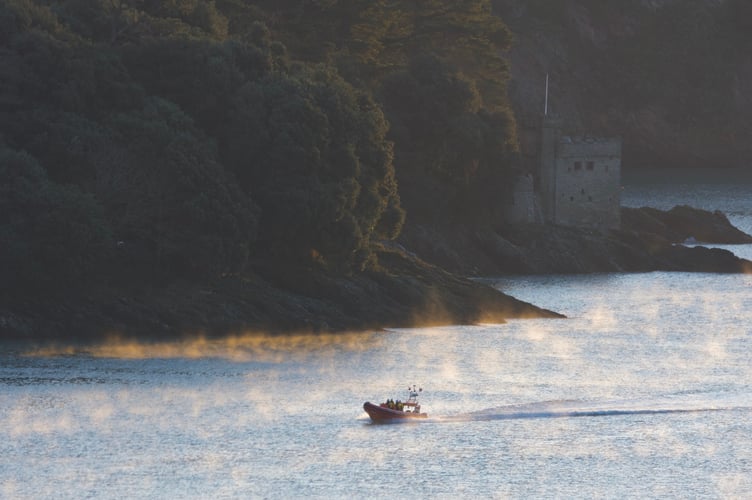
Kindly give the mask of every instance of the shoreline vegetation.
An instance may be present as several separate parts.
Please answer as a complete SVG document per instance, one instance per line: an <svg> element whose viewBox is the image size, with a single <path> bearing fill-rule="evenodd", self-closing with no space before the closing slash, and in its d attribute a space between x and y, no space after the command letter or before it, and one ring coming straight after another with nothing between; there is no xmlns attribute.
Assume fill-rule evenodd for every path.
<svg viewBox="0 0 752 500"><path fill-rule="evenodd" d="M749 237L735 232L723 215L681 207L668 212L624 209L622 230L604 233L562 227L498 225L518 173L536 163L535 140L543 96L540 84L551 53L571 53L589 72L552 68L552 106L570 119L567 127L625 136L625 163L645 165L683 151L704 164L737 165L729 159L748 158L750 100L743 99L750 40L748 1L629 2L630 8L613 11L591 0L568 0L552 11L550 2L507 0L373 2L369 0L302 1L182 0L159 2L136 0L8 0L0 8L0 339L94 342L112 336L152 339L231 335L257 331L271 334L341 332L395 327L503 321L510 318L561 317L467 278L515 273L570 273L663 270L750 272L750 264L723 250L680 245L690 237L709 243L749 242ZM669 36L680 13L705 23L677 25L679 43L666 53L654 50L655 34ZM689 67L706 78L666 78ZM648 137L672 137L679 130L681 141L663 140L660 152ZM687 52L683 41L712 42ZM631 31L612 32L625 15ZM691 36L699 28L724 38ZM566 82L561 76L572 73L586 80ZM607 109L609 95L623 97Z"/></svg>
<svg viewBox="0 0 752 500"><path fill-rule="evenodd" d="M561 314L515 299L483 283L464 278L422 260L394 243L377 250L381 268L348 276L336 276L320 270L267 267L268 272L252 278L226 277L210 284L181 281L165 287L149 287L132 290L97 286L69 293L15 303L13 308L0 307L0 333L3 339L49 342L101 342L113 338L161 341L203 336L211 338L258 332L265 335L343 333L387 328L440 326L454 324L503 323L509 319L538 318L565 318ZM484 276L613 272L679 271L733 273L752 273L752 263L726 250L682 245L687 240L719 244L751 244L752 238L731 225L723 214L682 206L669 211L623 208L624 228L607 234L561 227L533 226L506 228L509 241L494 233L494 245L489 244L489 233L466 232L455 239L455 250L474 257L449 260L448 240L428 239L422 243L444 251L430 255L457 273L482 271Z"/></svg>
<svg viewBox="0 0 752 500"><path fill-rule="evenodd" d="M274 272L252 278L226 277L211 283L176 282L165 287L140 288L135 294L125 289L95 287L68 294L33 299L15 304L12 310L0 308L0 334L7 340L67 341L102 341L111 337L159 340L173 340L200 335L211 338L258 332L265 335L342 333L403 327L436 326L453 324L500 323L516 318L563 318L560 314L537 307L504 294L488 286L454 275L395 248L383 248L378 253L383 269L347 276L338 276L310 269L285 269L283 275Z"/></svg>

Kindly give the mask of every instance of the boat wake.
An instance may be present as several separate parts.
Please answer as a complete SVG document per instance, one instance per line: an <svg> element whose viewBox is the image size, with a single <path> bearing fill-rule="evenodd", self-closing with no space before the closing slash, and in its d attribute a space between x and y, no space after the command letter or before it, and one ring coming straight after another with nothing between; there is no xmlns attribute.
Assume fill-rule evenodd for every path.
<svg viewBox="0 0 752 500"><path fill-rule="evenodd" d="M690 399L676 400L672 398L652 401L608 401L602 402L571 400L551 401L496 407L468 413L431 418L435 422L460 422L502 420L587 417L599 417L633 415L648 415L729 411L752 410L752 405L731 401L715 401Z"/></svg>

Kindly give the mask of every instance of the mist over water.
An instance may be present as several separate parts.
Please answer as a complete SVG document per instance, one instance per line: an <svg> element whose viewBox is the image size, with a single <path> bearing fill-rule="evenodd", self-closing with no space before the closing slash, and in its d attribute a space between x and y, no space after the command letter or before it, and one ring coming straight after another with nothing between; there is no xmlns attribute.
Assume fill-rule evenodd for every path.
<svg viewBox="0 0 752 500"><path fill-rule="evenodd" d="M318 498L418 496L423 498L469 496L525 498L659 497L744 498L752 494L752 285L752 276L678 273L646 273L575 276L498 277L495 286L522 299L567 314L564 320L517 320L501 325L392 330L353 335L285 338L243 334L222 342L199 338L180 343L142 344L114 340L100 346L33 349L27 346L3 346L0 352L0 498ZM407 384L422 385L421 404L430 417L424 422L401 425L372 425L362 409L362 402L406 397ZM715 201L739 207L737 218L752 222L752 189L735 201L723 197ZM683 198L675 192L650 196Z"/></svg>

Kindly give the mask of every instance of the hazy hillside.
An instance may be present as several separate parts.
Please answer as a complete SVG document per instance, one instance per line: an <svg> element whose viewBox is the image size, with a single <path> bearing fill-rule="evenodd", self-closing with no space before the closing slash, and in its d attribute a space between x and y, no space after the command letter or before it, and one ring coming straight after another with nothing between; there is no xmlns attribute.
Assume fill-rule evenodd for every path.
<svg viewBox="0 0 752 500"><path fill-rule="evenodd" d="M421 314L449 321L471 321L489 314L542 314L482 286L458 279L412 258L447 249L466 259L479 249L478 238L500 249L495 232L521 152L529 162L535 157L545 73L551 73L551 107L574 129L625 136L625 165L745 165L750 153L752 10L747 1L453 0L257 0L7 0L0 3L0 284L0 332L62 331L139 323L145 332L166 326L168 332L253 324L271 330L348 328L414 322ZM503 251L491 253L497 270L514 261Z"/></svg>
<svg viewBox="0 0 752 500"><path fill-rule="evenodd" d="M359 0L302 1L182 0L9 0L0 3L0 282L0 334L96 335L108 329L171 333L259 327L269 331L360 328L427 320L470 321L488 314L540 313L481 285L459 279L421 263L391 243L401 231L406 217L443 220L453 214L478 222L497 204L517 150L516 127L507 96L508 66L502 56L511 39L508 29L491 11L489 0L382 2Z"/></svg>
<svg viewBox="0 0 752 500"><path fill-rule="evenodd" d="M515 34L514 48L510 51L511 71L510 95L518 122L523 150L530 154L543 107L545 74L551 73L550 109L563 116L572 130L624 136L624 168L663 166L749 166L752 153L752 52L752 3L745 0L690 0L686 1L628 0L597 1L593 0L494 0L494 8Z"/></svg>

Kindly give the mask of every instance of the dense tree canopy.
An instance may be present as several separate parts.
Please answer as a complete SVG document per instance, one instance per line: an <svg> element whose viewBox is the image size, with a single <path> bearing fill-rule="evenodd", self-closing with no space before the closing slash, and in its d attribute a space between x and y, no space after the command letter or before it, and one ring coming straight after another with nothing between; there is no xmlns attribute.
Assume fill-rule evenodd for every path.
<svg viewBox="0 0 752 500"><path fill-rule="evenodd" d="M405 70L393 73L384 80L380 94L388 113L392 118L392 134L402 161L399 172L410 214L429 219L463 216L471 220L487 220L483 215L493 211L508 184L506 178L516 146L515 123L510 111L506 109L491 111L483 107L481 97L474 82L434 55L420 54L412 59Z"/></svg>
<svg viewBox="0 0 752 500"><path fill-rule="evenodd" d="M504 53L511 45L512 35L500 18L492 14L490 1L484 0L445 1L365 0L336 0L306 2L292 1L260 3L276 13L269 21L270 28L281 37L296 56L305 60L334 64L347 81L372 93L383 107L391 129L388 138L394 142L396 176L409 218L441 220L465 214L469 220L485 224L503 201L517 147L516 126L506 92L509 70Z"/></svg>
<svg viewBox="0 0 752 500"><path fill-rule="evenodd" d="M67 286L90 279L100 268L112 245L112 237L101 209L93 198L75 187L63 186L51 181L37 161L27 153L19 152L5 146L0 146L0 251L0 280L3 284L0 296L23 296L25 292L36 293L59 286Z"/></svg>
<svg viewBox="0 0 752 500"><path fill-rule="evenodd" d="M363 261L371 238L393 238L398 234L403 218L395 183L391 144L385 140L387 125L381 111L367 95L356 91L326 68L300 68L286 75L273 75L243 87L237 93L227 133L222 137L228 166L235 172L243 187L259 204L262 210L260 235L265 247L277 253L301 253L334 257L340 262Z"/></svg>
<svg viewBox="0 0 752 500"><path fill-rule="evenodd" d="M111 280L162 281L188 276L207 278L244 271L272 258L285 264L313 263L346 273L372 263L372 244L398 236L405 220L404 199L418 218L450 213L461 207L471 216L488 208L480 195L490 184L502 185L516 146L515 128L506 97L508 69L502 55L512 37L486 0L371 1L113 0L8 0L0 5L0 141L2 145L0 231L3 267L14 271L7 279L36 290L88 276Z"/></svg>
<svg viewBox="0 0 752 500"><path fill-rule="evenodd" d="M752 109L752 101L749 97L752 37L752 2L745 0L664 0L658 1L626 0L492 0L496 9L518 34L518 48L514 51L515 77L513 91L517 116L531 131L538 121L543 98L542 75L551 74L551 109L565 115L566 127L574 131L623 136L624 141L624 159L626 167L673 166L709 167L716 165L745 167L748 163L752 130L748 117ZM525 145L535 146L527 135Z"/></svg>

